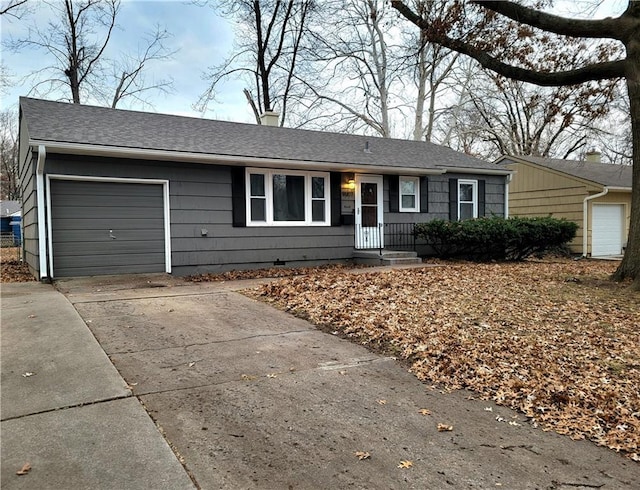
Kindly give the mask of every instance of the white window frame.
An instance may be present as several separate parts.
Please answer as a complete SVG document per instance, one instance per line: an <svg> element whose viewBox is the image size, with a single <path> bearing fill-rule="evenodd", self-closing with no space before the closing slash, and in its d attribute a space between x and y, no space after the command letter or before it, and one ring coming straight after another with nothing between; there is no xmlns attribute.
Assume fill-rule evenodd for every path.
<svg viewBox="0 0 640 490"><path fill-rule="evenodd" d="M284 169L246 168L245 173L246 226L250 227L267 226L288 226L292 227L311 226L330 226L331 222L330 207L331 203L330 188L330 173L326 172L303 171ZM305 217L304 221L275 221L273 207L273 175L279 175L304 176L304 188L305 198L304 207ZM260 174L264 175L266 204L265 221L251 221L251 201L250 174ZM319 177L324 178L325 185L324 188L325 194L324 221L312 221L312 201L316 201L320 198L312 198L312 177Z"/></svg>
<svg viewBox="0 0 640 490"><path fill-rule="evenodd" d="M458 179L458 221L462 221L461 212L461 204L466 204L473 203L473 219L478 218L478 180ZM460 189L462 185L472 185L472 201L462 201Z"/></svg>
<svg viewBox="0 0 640 490"><path fill-rule="evenodd" d="M420 212L420 178L412 176L399 176L398 190L399 202L399 212ZM403 195L402 190L402 181L410 181L414 182L415 196L415 207L404 207L402 199ZM403 194L406 195L412 195L410 194Z"/></svg>

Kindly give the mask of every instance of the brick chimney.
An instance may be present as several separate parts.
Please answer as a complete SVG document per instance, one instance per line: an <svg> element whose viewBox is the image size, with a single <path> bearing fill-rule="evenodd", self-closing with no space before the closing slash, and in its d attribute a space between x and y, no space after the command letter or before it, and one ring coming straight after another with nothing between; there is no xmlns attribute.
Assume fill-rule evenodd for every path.
<svg viewBox="0 0 640 490"><path fill-rule="evenodd" d="M585 157L585 161L593 163L601 163L601 152L594 148L592 148L586 152Z"/></svg>
<svg viewBox="0 0 640 490"><path fill-rule="evenodd" d="M261 125L270 126L275 126L275 127L279 126L279 113L271 111L265 111L260 117Z"/></svg>

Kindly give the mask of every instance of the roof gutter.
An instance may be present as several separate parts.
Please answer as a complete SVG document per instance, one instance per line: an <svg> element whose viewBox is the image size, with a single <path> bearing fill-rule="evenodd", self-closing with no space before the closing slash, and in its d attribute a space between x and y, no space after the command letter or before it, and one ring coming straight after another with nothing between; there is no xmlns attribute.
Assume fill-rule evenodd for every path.
<svg viewBox="0 0 640 490"><path fill-rule="evenodd" d="M38 147L38 153L36 169L36 183L37 205L38 233L39 257L39 269L40 279L44 281L47 277L47 248L45 214L44 175L44 171L46 155L46 147L41 143Z"/></svg>
<svg viewBox="0 0 640 490"><path fill-rule="evenodd" d="M599 193L589 196L585 197L583 201L583 252L582 256L586 258L587 257L588 239L588 202L594 199L607 195L609 191L609 187L604 187L603 191Z"/></svg>
<svg viewBox="0 0 640 490"><path fill-rule="evenodd" d="M30 145L46 145L48 153L58 153L103 156L113 156L151 160L180 161L197 163L222 164L239 166L270 167L298 169L302 166L328 171L359 171L372 173L389 171L390 167L377 165L355 164L348 164L314 161L292 160L229 155L219 155L199 153L121 147L98 145L88 145L71 143L31 140ZM412 167L391 167L396 171L407 174L422 175L440 175L446 173L446 169L424 169ZM479 173L474 169L464 169L468 172ZM500 172L502 176L508 172Z"/></svg>
<svg viewBox="0 0 640 490"><path fill-rule="evenodd" d="M499 170L475 168L459 167L442 167L445 173L469 173L485 175L501 175L503 176L510 175L515 171L511 170L505 170L503 169Z"/></svg>

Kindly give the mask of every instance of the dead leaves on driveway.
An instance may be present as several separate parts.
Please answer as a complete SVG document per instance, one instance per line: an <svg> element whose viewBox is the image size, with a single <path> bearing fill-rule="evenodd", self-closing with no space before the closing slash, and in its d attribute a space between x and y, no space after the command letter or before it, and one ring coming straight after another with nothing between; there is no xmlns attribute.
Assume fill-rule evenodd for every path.
<svg viewBox="0 0 640 490"><path fill-rule="evenodd" d="M351 274L338 270L275 281L248 293L373 348L383 347L410 361L413 373L422 380L443 385L446 389L469 388L498 403L520 410L542 427L578 439L587 438L638 459L640 439L640 295L606 280L617 264L606 262L558 260L512 264L450 264L440 267Z"/></svg>

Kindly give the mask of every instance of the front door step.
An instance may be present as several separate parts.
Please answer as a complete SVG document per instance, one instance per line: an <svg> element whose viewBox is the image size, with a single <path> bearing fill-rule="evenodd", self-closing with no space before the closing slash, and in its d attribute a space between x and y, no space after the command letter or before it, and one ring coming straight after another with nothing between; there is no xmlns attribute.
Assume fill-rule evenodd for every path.
<svg viewBox="0 0 640 490"><path fill-rule="evenodd" d="M354 250L353 258L356 264L371 265L392 265L419 264L423 261L418 257L416 252L412 251L396 251L383 249L382 251L378 250Z"/></svg>

